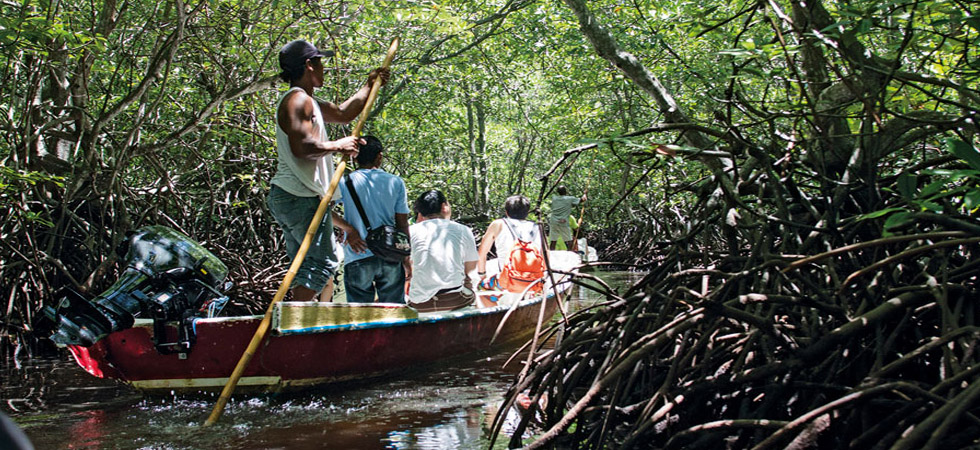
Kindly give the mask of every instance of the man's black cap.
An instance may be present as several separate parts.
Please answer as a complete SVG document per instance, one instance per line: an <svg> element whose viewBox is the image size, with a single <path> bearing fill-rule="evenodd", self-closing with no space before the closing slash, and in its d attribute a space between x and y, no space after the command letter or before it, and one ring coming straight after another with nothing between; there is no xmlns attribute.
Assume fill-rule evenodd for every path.
<svg viewBox="0 0 980 450"><path fill-rule="evenodd" d="M330 50L320 51L313 45L307 41L303 40L294 40L283 46L279 53L279 61L281 69L287 72L295 72L303 67L308 59L319 58L333 56L334 52Z"/></svg>

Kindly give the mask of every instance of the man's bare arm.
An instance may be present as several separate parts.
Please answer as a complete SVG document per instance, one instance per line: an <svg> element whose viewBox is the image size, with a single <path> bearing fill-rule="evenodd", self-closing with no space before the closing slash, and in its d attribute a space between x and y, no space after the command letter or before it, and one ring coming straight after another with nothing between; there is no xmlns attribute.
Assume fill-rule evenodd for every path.
<svg viewBox="0 0 980 450"><path fill-rule="evenodd" d="M349 98L339 105L330 102L318 101L326 123L348 123L355 119L362 112L375 79L381 75L382 85L387 83L389 76L389 71L385 68L379 68L374 70L369 74L367 82L356 92Z"/></svg>
<svg viewBox="0 0 980 450"><path fill-rule="evenodd" d="M364 253L367 249L367 245L356 229L348 222L335 210L331 210L333 225L344 232L344 240L352 249L356 253Z"/></svg>
<svg viewBox="0 0 980 450"><path fill-rule="evenodd" d="M304 92L297 91L292 93L281 103L278 113L278 123L289 139L290 149L295 157L303 159L316 159L332 152L342 153L346 155L356 155L358 146L363 140L349 136L336 141L322 140L314 131L313 115L315 106L313 99Z"/></svg>
<svg viewBox="0 0 980 450"><path fill-rule="evenodd" d="M408 214L395 213L395 227L410 236L408 218Z"/></svg>
<svg viewBox="0 0 980 450"><path fill-rule="evenodd" d="M484 235L478 250L479 258L477 264L477 269L481 276L486 270L487 255L496 237L500 230L501 225L499 220L496 220L491 223Z"/></svg>

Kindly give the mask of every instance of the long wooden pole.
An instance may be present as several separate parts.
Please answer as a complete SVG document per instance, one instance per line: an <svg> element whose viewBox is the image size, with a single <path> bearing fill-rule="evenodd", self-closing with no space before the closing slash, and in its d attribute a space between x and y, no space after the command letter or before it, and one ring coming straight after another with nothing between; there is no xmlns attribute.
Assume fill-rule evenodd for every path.
<svg viewBox="0 0 980 450"><path fill-rule="evenodd" d="M566 250L572 250L576 248L578 244L579 233L582 227L587 200L582 202L582 206L580 214L578 218L578 222L573 238L572 244L572 248ZM589 178L587 181L583 196L587 198L587 195L591 179ZM588 258L588 249L586 248L583 254Z"/></svg>
<svg viewBox="0 0 980 450"><path fill-rule="evenodd" d="M327 211L332 197L346 168L346 162L342 158L336 168L327 191L320 202L302 243L295 256L288 271L268 308L253 337L232 373L204 426L210 426L217 422L248 364L265 338L271 325L271 320L275 305L283 299L299 269L323 218ZM382 79L376 76L359 118L351 134L352 136L359 137L367 117L380 89ZM392 42L382 66L388 69L398 47L399 40L397 36Z"/></svg>

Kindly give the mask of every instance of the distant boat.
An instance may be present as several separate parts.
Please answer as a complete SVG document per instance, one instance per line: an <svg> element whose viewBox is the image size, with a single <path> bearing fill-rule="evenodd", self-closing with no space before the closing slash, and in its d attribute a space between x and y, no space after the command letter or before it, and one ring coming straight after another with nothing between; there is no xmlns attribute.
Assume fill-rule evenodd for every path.
<svg viewBox="0 0 980 450"><path fill-rule="evenodd" d="M397 304L360 304L305 302L282 302L275 307L271 332L249 363L238 383L239 391L279 392L356 379L368 378L524 340L532 335L539 317L551 318L556 311L555 291L564 293L572 284L564 277L555 290L548 286L543 294L520 300L520 294L497 292L479 292L479 302L496 306L471 307L449 312L419 313L412 308ZM95 377L117 379L147 393L218 391L224 386L263 317L255 316L200 318L193 321L192 343L177 350L159 351L157 343L179 341L178 326L167 325L155 341L153 319L136 319L132 327L109 333L90 346L66 345L78 364ZM552 267L571 272L580 264L580 257L575 252L550 252Z"/></svg>
<svg viewBox="0 0 980 450"><path fill-rule="evenodd" d="M582 262L598 262L598 257L597 250L593 247L588 245L587 239L583 237L578 239L577 244L581 258Z"/></svg>

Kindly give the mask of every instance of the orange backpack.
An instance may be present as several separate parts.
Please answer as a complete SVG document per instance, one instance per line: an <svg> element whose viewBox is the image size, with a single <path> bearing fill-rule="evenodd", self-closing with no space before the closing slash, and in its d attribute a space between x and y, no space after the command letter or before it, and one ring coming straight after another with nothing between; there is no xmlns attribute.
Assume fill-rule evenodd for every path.
<svg viewBox="0 0 980 450"><path fill-rule="evenodd" d="M514 238L514 242L507 262L502 269L498 278L501 287L511 292L523 292L528 285L535 284L528 292L539 293L543 290L543 280L545 273L545 262L541 251L528 240L519 239L506 221L504 221Z"/></svg>

